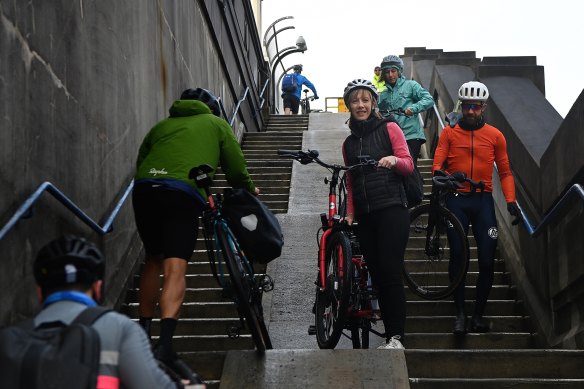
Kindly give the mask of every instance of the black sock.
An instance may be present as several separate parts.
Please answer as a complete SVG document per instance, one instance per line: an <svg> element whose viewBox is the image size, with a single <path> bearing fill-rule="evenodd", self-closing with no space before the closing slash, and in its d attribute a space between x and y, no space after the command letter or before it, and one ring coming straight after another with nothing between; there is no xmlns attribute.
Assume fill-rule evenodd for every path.
<svg viewBox="0 0 584 389"><path fill-rule="evenodd" d="M139 319L139 323L146 333L149 339L151 338L151 326L153 318L151 317L144 317L140 316Z"/></svg>
<svg viewBox="0 0 584 389"><path fill-rule="evenodd" d="M160 337L159 342L159 346L163 347L167 350L172 350L172 341L177 324L178 320L171 318L165 318L161 320Z"/></svg>

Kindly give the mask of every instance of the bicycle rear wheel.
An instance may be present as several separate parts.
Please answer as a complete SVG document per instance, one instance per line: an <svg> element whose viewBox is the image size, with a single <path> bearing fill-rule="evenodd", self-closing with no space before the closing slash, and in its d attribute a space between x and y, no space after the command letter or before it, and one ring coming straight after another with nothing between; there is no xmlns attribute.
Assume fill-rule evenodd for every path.
<svg viewBox="0 0 584 389"><path fill-rule="evenodd" d="M262 293L255 284L255 278L252 271L249 270L244 262L243 255L236 241L228 227L217 228L217 236L226 265L230 275L230 282L239 315L244 318L258 352L263 352L267 349L272 349L272 344L264 320L261 299Z"/></svg>
<svg viewBox="0 0 584 389"><path fill-rule="evenodd" d="M351 249L350 242L345 233L339 231L331 234L328 240L326 249L325 268L326 275L325 279L326 285L322 286L322 290L317 290L316 296L315 321L317 343L321 349L333 349L337 344L344 328L349 302L351 272L349 270L352 264L351 259Z"/></svg>
<svg viewBox="0 0 584 389"><path fill-rule="evenodd" d="M451 295L455 289L463 280L468 269L469 261L469 251L467 237L461 224L454 214L445 208L439 207L432 216L431 204L424 204L410 210L410 232L403 272L406 283L415 294L427 300L436 300L443 299ZM452 251L460 251L462 258L461 265L454 271L451 266L452 273L449 275L450 257Z"/></svg>

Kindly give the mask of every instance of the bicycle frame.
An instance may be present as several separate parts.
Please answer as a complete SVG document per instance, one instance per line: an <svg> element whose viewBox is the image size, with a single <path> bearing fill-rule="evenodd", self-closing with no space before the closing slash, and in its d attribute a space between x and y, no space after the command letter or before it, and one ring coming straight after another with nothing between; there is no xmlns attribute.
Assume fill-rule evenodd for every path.
<svg viewBox="0 0 584 389"><path fill-rule="evenodd" d="M209 175L213 168L208 165L201 165L191 170L188 178L193 178L199 187L203 188L207 196L207 206L203 214L203 231L206 248L213 274L222 289L229 292L236 306L240 321L240 327L232 326L228 332L229 337L238 337L240 329L244 327L244 318L259 353L272 348L271 341L264 321L261 300L262 293L273 289L273 282L267 274L255 275L252 264L245 255L227 222L221 213L222 195L218 194L213 196L209 189L213 181ZM230 279L226 278L223 269L223 265L228 269Z"/></svg>

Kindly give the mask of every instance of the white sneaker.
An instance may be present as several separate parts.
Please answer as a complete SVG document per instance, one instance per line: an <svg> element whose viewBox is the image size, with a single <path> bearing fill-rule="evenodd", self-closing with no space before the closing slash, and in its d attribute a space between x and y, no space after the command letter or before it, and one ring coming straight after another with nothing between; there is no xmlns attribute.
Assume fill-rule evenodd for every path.
<svg viewBox="0 0 584 389"><path fill-rule="evenodd" d="M400 340L401 336L397 335L395 335L387 342L382 343L377 349L405 349Z"/></svg>

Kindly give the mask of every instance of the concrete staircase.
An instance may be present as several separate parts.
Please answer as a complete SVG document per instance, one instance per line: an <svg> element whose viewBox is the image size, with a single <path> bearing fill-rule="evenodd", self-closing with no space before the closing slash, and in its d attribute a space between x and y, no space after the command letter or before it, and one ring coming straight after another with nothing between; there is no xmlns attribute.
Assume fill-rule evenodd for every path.
<svg viewBox="0 0 584 389"><path fill-rule="evenodd" d="M227 330L239 320L233 302L223 297L222 292L211 272L201 231L199 233L197 245L187 272L187 289L179 323L177 327L174 346L181 358L191 366L208 384L208 388L218 388L227 350L250 350L254 348L250 333L246 331L239 337L234 339L228 337ZM248 164L249 171L255 183L261 190L260 198L267 204L274 213L283 213L287 212L292 161L278 158L276 152L278 148L300 149L302 145L302 132L307 129L308 117L301 115L296 116L270 116L265 133L245 133L242 142L242 149ZM132 318L138 319L138 307L137 300L139 280L137 274L127 295L126 304L121 310ZM218 193L227 185L224 175L220 170L215 178L213 192ZM152 328L153 342L157 342L159 331L159 320L155 319ZM253 269L258 273L265 272L265 266Z"/></svg>
<svg viewBox="0 0 584 389"><path fill-rule="evenodd" d="M491 332L482 334L467 334L463 336L456 336L451 333L455 313L452 300L432 302L417 297L406 288L407 298L406 347L405 353L411 388L426 388L439 389L511 387L515 388L584 387L584 352L575 350L543 350L537 348L535 336L530 321L512 283L510 275L506 270L504 258L497 258L495 270L495 282L487 305L486 316L492 323ZM476 244L470 232L471 259L466 286L466 314L472 314L474 307L474 287L478 273ZM419 160L419 166L425 180L425 192L431 191L431 160Z"/></svg>

